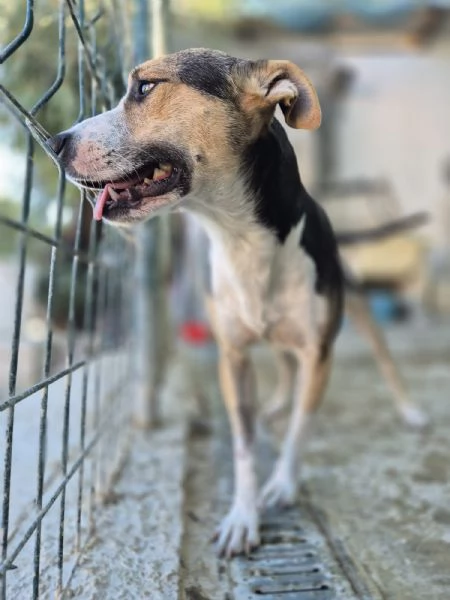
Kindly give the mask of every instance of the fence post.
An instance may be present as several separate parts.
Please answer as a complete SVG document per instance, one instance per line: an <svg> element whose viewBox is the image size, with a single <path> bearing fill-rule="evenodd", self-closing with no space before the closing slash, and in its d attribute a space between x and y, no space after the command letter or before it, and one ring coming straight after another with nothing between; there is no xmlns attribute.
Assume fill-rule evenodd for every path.
<svg viewBox="0 0 450 600"><path fill-rule="evenodd" d="M168 247L168 224L160 217L138 228L135 235L137 249L136 258L135 318L136 372L137 379L134 418L136 425L147 428L156 426L161 420L159 398L161 386L165 374L168 350L169 324L166 293L169 260ZM136 0L134 24L134 61L136 65L150 57L150 40L149 29L151 30L152 56L165 52L165 23L162 12L166 9L164 0L140 0Z"/></svg>

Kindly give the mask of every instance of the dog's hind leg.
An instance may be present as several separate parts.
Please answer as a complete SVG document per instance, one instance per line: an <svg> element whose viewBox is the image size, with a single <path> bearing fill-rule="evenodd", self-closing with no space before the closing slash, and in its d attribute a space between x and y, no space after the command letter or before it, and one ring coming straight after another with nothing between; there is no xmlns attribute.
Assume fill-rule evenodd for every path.
<svg viewBox="0 0 450 600"><path fill-rule="evenodd" d="M332 360L331 351L324 357L320 356L319 350L316 348L303 351L301 357L301 382L299 386L298 398L294 398L292 413L287 433L282 445L279 457L274 467L272 474L261 491L260 500L260 506L267 507L278 505L286 506L293 503L296 497L299 462L302 450L307 439L311 423L311 419L323 395L329 376Z"/></svg>
<svg viewBox="0 0 450 600"><path fill-rule="evenodd" d="M418 428L421 428L427 425L429 421L427 415L421 410L410 400L406 387L398 369L397 368L390 352L386 341L381 330L374 321L367 302L363 296L349 293L346 297L346 309L348 314L362 335L366 338L370 345L374 354L380 370L385 379L394 399L395 406L402 419L407 425Z"/></svg>
<svg viewBox="0 0 450 600"><path fill-rule="evenodd" d="M275 350L277 373L277 384L272 396L262 413L262 417L265 422L269 422L285 414L290 408L292 403L293 397L295 380L298 368L298 364L296 358L291 354L285 351Z"/></svg>
<svg viewBox="0 0 450 600"><path fill-rule="evenodd" d="M244 552L248 553L253 548L259 546L259 528L257 504L257 486L253 452L254 430L255 392L255 378L250 360L243 352L228 348L221 348L220 353L219 373L222 391L230 422L233 440L234 464L234 496L231 508L219 527L215 535L219 553L228 557Z"/></svg>

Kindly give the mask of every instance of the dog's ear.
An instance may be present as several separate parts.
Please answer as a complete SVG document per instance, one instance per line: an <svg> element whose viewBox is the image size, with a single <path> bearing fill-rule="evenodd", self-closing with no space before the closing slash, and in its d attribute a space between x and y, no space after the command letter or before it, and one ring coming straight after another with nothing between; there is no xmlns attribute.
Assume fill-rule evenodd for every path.
<svg viewBox="0 0 450 600"><path fill-rule="evenodd" d="M241 72L239 86L242 94L242 105L245 110L267 112L275 108L278 103L283 112L287 124L293 128L302 129L315 129L320 126L321 118L321 109L315 88L302 70L290 61L276 60L249 62Z"/></svg>

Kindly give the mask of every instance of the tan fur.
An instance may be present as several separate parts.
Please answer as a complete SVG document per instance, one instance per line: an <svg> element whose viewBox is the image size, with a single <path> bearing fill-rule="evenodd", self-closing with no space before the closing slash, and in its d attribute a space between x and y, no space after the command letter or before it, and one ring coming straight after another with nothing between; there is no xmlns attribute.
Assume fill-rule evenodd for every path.
<svg viewBox="0 0 450 600"><path fill-rule="evenodd" d="M264 116L279 103L288 125L298 129L317 129L321 122L321 113L320 104L314 87L304 72L290 61L274 60L269 61L262 61L261 67L253 73L251 77L246 77L241 84L242 88L241 105L246 112L253 114L260 112Z"/></svg>
<svg viewBox="0 0 450 600"><path fill-rule="evenodd" d="M226 136L229 119L226 106L220 100L206 96L182 83L170 83L163 86L157 86L148 101L144 106L125 104L124 111L126 125L137 142L149 140L153 142L161 141L174 143L182 147L189 148L191 153L198 156L204 161L196 171L197 175L208 179L216 168L224 169L237 165L236 157L231 156L226 145L222 142Z"/></svg>
<svg viewBox="0 0 450 600"><path fill-rule="evenodd" d="M407 389L399 371L393 359L383 333L380 328L373 319L369 307L365 298L360 295L352 294L347 294L346 301L346 309L350 317L356 326L369 343L381 372L385 379L393 397L397 411L407 424L414 427L424 427L428 422L428 418L410 399Z"/></svg>

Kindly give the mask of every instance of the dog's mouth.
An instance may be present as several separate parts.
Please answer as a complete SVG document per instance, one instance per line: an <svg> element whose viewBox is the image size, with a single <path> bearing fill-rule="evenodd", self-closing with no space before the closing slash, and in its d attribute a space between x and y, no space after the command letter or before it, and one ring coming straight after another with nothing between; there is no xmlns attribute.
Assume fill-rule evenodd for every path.
<svg viewBox="0 0 450 600"><path fill-rule="evenodd" d="M95 191L101 190L95 203L93 215L95 220L99 221L105 218L112 220L120 219L133 209L139 209L145 202L147 212L152 212L170 203L172 198L166 196L178 186L182 170L177 166L168 162L162 162L149 165L135 171L132 175L123 177L116 181L78 181L82 186Z"/></svg>

